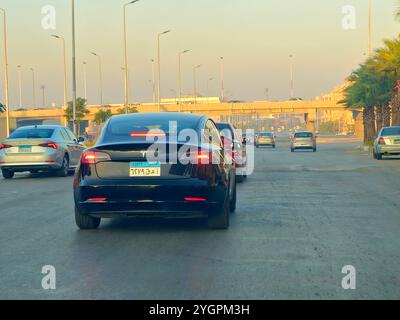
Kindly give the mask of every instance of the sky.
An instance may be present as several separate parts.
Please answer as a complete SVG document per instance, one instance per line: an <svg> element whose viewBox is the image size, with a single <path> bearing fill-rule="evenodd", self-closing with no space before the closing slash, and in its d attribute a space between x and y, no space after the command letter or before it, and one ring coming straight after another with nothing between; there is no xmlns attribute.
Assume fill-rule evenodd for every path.
<svg viewBox="0 0 400 320"><path fill-rule="evenodd" d="M200 95L207 95L207 79L214 78L209 84L209 96L218 96L220 85L220 57L224 56L226 97L230 99L252 101L265 100L267 87L270 100L287 100L290 96L290 62L289 55L293 55L295 95L304 99L312 99L319 94L329 92L336 86L342 84L345 79L365 58L368 47L368 0L144 0L127 7L129 82L131 102L150 102L152 98L152 60L156 55L157 34L169 28L172 32L161 38L161 90L163 98L174 97L178 91L178 52L188 49L192 50L182 57L183 92L190 95L193 91L193 66L203 64L197 72L197 84ZM9 80L11 109L17 109L19 104L17 64L22 66L23 107L30 108L33 104L31 68L35 68L37 105L42 105L41 85L45 85L46 105L61 105L63 100L63 61L61 41L51 38L52 33L66 37L68 66L68 98L72 97L71 38L71 0L1 0L0 6L7 11L8 25ZM89 53L95 51L102 56L104 104L123 103L123 35L122 6L128 1L114 0L76 0L76 37L78 96L83 96L83 61L87 62L88 104L100 103L99 92L98 59ZM395 37L400 29L400 23L395 21L394 14L398 0L372 0L373 47L377 49L382 43L382 39ZM56 29L44 29L42 8L47 5L54 6L56 15ZM346 15L342 11L345 6L352 6L355 10L355 28L347 30L343 28L342 22ZM4 64L0 63L0 101L4 101ZM3 62L3 39L1 35L0 40L0 57Z"/></svg>

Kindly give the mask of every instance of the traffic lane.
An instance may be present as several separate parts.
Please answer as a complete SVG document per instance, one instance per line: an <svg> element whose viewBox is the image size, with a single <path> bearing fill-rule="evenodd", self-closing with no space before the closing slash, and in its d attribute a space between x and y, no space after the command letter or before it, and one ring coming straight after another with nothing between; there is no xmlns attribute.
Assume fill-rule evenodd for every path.
<svg viewBox="0 0 400 320"><path fill-rule="evenodd" d="M397 239L398 221L393 211L393 202L387 206L385 220L378 222L375 214L376 208L369 206L369 200L376 201L381 205L380 192L387 192L388 187L398 186L398 176L385 177L365 158L356 154L348 154L349 146L321 146L321 152L316 154L302 152L291 154L286 147L275 150L262 149L257 151L256 172L246 183L239 185L238 213L232 217L232 228L228 231L208 231L203 221L161 221L115 220L103 223L100 230L87 232L77 231L74 225L72 211L71 178L20 179L29 187L30 197L18 199L13 207L2 211L1 235L4 251L1 275L2 298L103 298L107 299L200 298L361 298L389 298L398 295L393 269L397 264ZM346 292L341 289L341 266L354 262L365 277L357 292ZM41 290L41 268L44 264L52 264L57 268L58 289L52 293ZM367 177L359 172L360 163L384 186L371 197L364 194ZM354 164L354 170L328 170L323 161L336 156L332 163L350 162ZM380 245L369 243L371 235L381 234ZM300 162L305 168L282 167L282 158L289 165ZM3 195L15 188L7 188L1 180L0 189ZM11 219L15 215L25 217L28 212L32 219ZM48 191L45 197L41 191L45 187ZM309 171L314 167L319 167L319 171Z"/></svg>

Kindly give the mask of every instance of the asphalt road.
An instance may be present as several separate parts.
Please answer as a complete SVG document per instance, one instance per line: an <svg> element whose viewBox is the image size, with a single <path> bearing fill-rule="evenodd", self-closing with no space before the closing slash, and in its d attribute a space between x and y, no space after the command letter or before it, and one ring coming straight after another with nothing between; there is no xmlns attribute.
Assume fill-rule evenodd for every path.
<svg viewBox="0 0 400 320"><path fill-rule="evenodd" d="M320 145L318 153L302 152L290 154L288 144L280 145L276 150L262 149L256 151L256 171L247 181L239 186L238 211L232 218L231 229L227 231L209 231L203 221L154 221L122 220L104 221L98 231L78 231L73 220L72 178L57 178L46 175L23 174L10 181L0 180L0 299L303 299L400 299L400 159L375 162L368 154L356 149L356 143ZM41 288L42 277L41 270L44 265L54 265L57 273L57 290L47 291ZM357 272L357 290L344 290L341 285L344 265L353 265Z"/></svg>

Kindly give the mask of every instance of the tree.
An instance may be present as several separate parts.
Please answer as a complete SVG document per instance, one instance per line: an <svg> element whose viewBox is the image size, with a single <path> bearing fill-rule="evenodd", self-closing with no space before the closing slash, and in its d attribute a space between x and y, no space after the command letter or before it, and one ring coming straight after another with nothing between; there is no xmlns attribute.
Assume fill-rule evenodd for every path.
<svg viewBox="0 0 400 320"><path fill-rule="evenodd" d="M128 114L138 113L137 107L135 106L128 106ZM119 108L117 111L117 114L126 114L126 110L124 106L123 108Z"/></svg>
<svg viewBox="0 0 400 320"><path fill-rule="evenodd" d="M80 132L80 124L86 115L90 113L90 112L86 107L86 100L82 98L77 98L76 103L76 117L78 128L78 132ZM73 121L73 105L72 101L70 101L66 110L65 109L65 114L67 118L68 121Z"/></svg>
<svg viewBox="0 0 400 320"><path fill-rule="evenodd" d="M112 117L112 111L109 109L100 109L95 115L94 123L98 125L104 124L108 119Z"/></svg>

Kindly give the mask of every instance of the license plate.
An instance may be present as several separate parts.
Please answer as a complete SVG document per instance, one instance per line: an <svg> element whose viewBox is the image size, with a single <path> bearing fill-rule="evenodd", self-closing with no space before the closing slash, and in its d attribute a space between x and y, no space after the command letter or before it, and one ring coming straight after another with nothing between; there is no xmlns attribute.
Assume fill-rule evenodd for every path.
<svg viewBox="0 0 400 320"><path fill-rule="evenodd" d="M394 143L396 144L400 144L400 139L394 139Z"/></svg>
<svg viewBox="0 0 400 320"><path fill-rule="evenodd" d="M30 146L20 146L18 150L19 150L19 153L30 153L32 151L32 147Z"/></svg>
<svg viewBox="0 0 400 320"><path fill-rule="evenodd" d="M160 177L161 175L161 163L159 162L131 162L130 165L130 177Z"/></svg>

